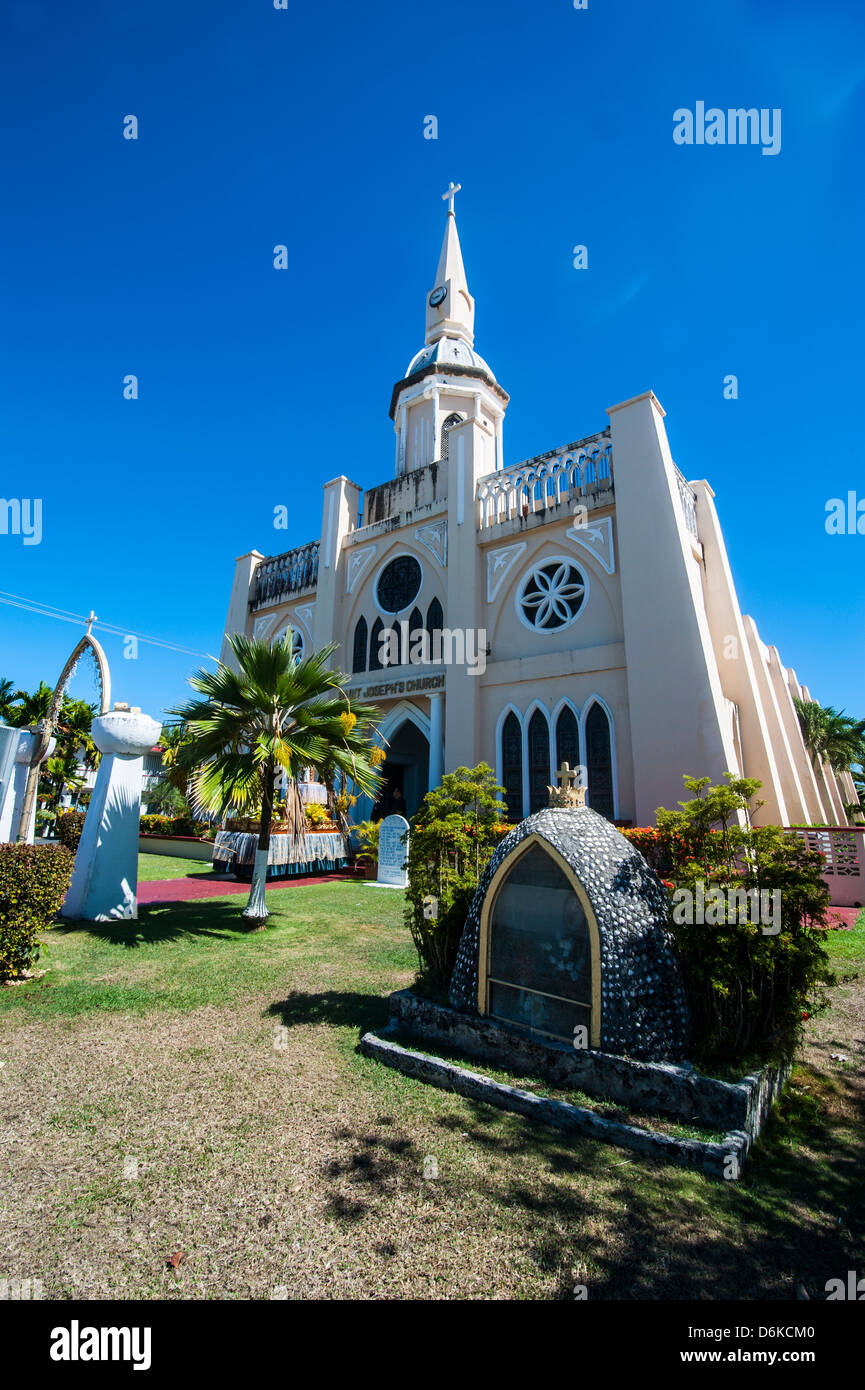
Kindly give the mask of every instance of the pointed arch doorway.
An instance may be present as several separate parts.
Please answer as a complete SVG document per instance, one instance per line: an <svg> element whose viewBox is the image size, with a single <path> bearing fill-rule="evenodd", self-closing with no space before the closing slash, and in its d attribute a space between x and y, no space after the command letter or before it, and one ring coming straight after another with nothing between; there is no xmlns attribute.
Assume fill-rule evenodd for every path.
<svg viewBox="0 0 865 1390"><path fill-rule="evenodd" d="M415 722L406 717L388 737L385 760L380 769L383 779L383 786L372 812L373 821L391 814L400 814L409 819L417 812L428 788L429 770L429 741L427 736Z"/></svg>

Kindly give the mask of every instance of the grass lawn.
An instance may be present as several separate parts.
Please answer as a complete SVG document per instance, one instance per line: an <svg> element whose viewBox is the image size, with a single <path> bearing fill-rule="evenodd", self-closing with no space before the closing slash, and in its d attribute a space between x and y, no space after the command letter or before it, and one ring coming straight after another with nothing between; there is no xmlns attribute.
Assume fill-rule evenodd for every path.
<svg viewBox="0 0 865 1390"><path fill-rule="evenodd" d="M270 926L251 936L239 930L242 896L143 908L137 925L59 927L46 934L45 977L0 990L0 1120L4 1139L0 1186L0 1276L41 1279L44 1298L442 1297L568 1299L577 1280L588 1285L589 1298L715 1299L823 1298L826 1281L862 1266L863 1054L865 1050L865 913L854 931L829 934L842 976L830 1011L811 1020L792 1086L739 1183L726 1185L587 1140L575 1140L404 1077L358 1055L359 1033L386 1022L388 991L412 982L416 959L401 920L402 896L357 883L336 882L269 891ZM423 1179L425 1159L437 1160L438 1179ZM175 1272L165 1262L178 1249L186 1256ZM209 867L181 861L184 873Z"/></svg>
<svg viewBox="0 0 865 1390"><path fill-rule="evenodd" d="M192 875L197 876L203 874L214 876L210 861L206 862L152 853L139 853L138 872L139 881L167 880L182 878Z"/></svg>

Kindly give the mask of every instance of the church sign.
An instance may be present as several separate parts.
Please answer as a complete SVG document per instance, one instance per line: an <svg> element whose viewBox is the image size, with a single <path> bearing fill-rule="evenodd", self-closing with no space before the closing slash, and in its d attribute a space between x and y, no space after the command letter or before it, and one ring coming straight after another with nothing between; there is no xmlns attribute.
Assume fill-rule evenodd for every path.
<svg viewBox="0 0 865 1390"><path fill-rule="evenodd" d="M359 698L363 700L368 700L385 697L393 697L411 693L421 693L429 691L443 689L445 682L444 674L422 677L412 679L392 681L369 686L362 689Z"/></svg>

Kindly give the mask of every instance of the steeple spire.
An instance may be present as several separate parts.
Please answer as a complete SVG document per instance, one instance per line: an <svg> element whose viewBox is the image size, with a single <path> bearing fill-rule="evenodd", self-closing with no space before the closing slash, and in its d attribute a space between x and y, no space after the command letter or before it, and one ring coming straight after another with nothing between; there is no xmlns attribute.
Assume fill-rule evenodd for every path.
<svg viewBox="0 0 865 1390"><path fill-rule="evenodd" d="M449 204L444 236L434 288L427 296L426 331L425 342L430 344L445 336L459 339L473 346L474 301L469 292L453 207L454 196L461 186L451 182L449 188L442 196Z"/></svg>

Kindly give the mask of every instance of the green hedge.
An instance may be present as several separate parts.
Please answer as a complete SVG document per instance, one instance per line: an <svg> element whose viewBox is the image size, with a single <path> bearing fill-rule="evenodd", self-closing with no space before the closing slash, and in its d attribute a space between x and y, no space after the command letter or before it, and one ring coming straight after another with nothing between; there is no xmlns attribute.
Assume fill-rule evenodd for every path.
<svg viewBox="0 0 865 1390"><path fill-rule="evenodd" d="M140 817L140 831L144 834L155 834L171 836L213 839L218 827L210 822L189 817L173 817L155 814L145 814Z"/></svg>
<svg viewBox="0 0 865 1390"><path fill-rule="evenodd" d="M58 813L55 826L58 840L74 854L77 850L83 828L86 812L69 809Z"/></svg>
<svg viewBox="0 0 865 1390"><path fill-rule="evenodd" d="M74 860L72 853L64 845L34 846L23 844L0 845L0 981L16 978L33 966L39 958L38 934L51 925L62 904L69 886Z"/></svg>

